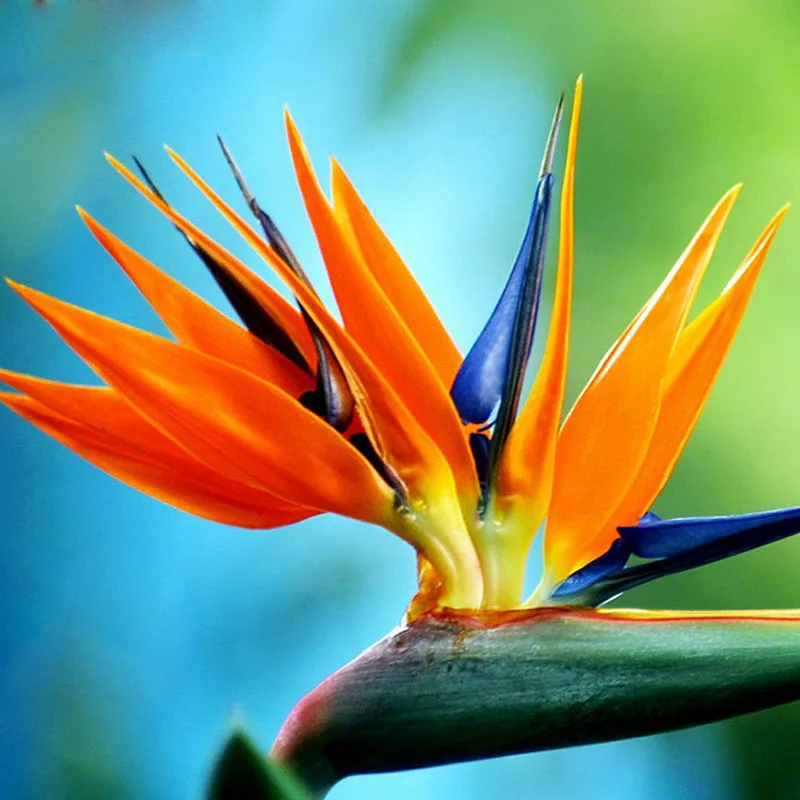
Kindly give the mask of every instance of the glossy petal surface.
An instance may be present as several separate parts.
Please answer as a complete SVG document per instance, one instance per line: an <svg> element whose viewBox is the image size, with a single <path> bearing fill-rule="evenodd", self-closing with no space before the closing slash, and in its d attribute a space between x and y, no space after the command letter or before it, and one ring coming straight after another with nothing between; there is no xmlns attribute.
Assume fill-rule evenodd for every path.
<svg viewBox="0 0 800 800"><path fill-rule="evenodd" d="M739 190L736 186L716 206L665 280L603 359L567 418L558 439L553 494L545 540L545 559L555 578L561 580L608 549L611 540L600 535L605 524L638 474L654 432L661 404L663 376L701 279Z"/></svg>
<svg viewBox="0 0 800 800"><path fill-rule="evenodd" d="M152 424L213 469L230 478L273 493L287 501L323 511L331 511L369 521L382 521L391 508L391 493L364 458L329 427L284 392L239 369L199 353L20 286L14 287L96 371Z"/></svg>

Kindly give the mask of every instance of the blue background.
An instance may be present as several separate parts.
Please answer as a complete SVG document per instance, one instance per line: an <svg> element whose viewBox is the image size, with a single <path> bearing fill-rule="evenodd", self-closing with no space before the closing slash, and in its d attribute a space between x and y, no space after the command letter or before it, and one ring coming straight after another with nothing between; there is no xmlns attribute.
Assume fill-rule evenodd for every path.
<svg viewBox="0 0 800 800"><path fill-rule="evenodd" d="M138 294L83 227L71 206L79 203L151 259L222 307L222 300L178 235L107 167L101 151L142 158L171 201L251 264L249 253L168 161L159 145L167 141L231 199L238 199L213 135L222 132L249 180L319 283L322 270L290 170L280 111L288 101L321 173L334 150L428 291L462 349L468 347L492 306L521 235L553 101L585 71L586 106L578 176L578 259L570 393L573 398L601 355L656 285L719 195L739 179L748 185L700 299L713 298L769 216L800 188L797 15L790 2L562 3L386 2L140 2L0 2L0 263L4 275L149 330L162 330ZM228 529L176 512L115 482L5 411L1 414L0 715L2 795L11 798L184 798L200 796L211 761L234 722L241 722L265 750L292 706L305 692L396 624L414 588L414 554L383 531L328 516L268 534ZM800 795L798 709L791 707L724 724L647 739L399 775L352 778L333 790L333 799L431 797L788 798ZM736 347L701 424L657 510L668 515L737 512L800 503L799 414L798 224L789 216ZM775 607L800 605L796 542L786 543L636 592L625 601L652 607ZM10 290L0 293L0 365L76 383L94 378Z"/></svg>

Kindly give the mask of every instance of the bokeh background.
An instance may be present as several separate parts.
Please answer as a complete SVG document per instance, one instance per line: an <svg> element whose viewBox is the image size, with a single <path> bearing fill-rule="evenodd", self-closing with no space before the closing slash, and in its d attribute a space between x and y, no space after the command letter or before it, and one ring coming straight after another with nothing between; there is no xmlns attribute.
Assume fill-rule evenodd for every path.
<svg viewBox="0 0 800 800"><path fill-rule="evenodd" d="M577 264L570 394L573 398L604 351L659 281L718 197L735 181L747 184L699 298L713 298L774 210L800 195L800 8L789 0L708 0L557 2L451 0L167 2L0 2L0 262L3 274L125 321L160 331L153 314L80 223L71 206L77 202L196 291L223 302L179 236L106 167L101 150L142 157L173 202L252 263L243 247L167 160L159 145L168 141L232 199L239 201L213 137L222 131L262 201L273 212L314 276L322 272L290 171L280 116L288 101L321 170L335 150L432 297L462 348L468 347L494 302L522 234L549 116L558 94L585 72L586 98L578 167ZM5 411L2 415L0 566L0 768L3 798L199 798L210 762L233 723L241 722L264 749L302 693L395 625L413 589L413 554L382 531L327 517L272 533L238 532L188 517L119 485ZM800 796L800 706L666 736L398 775L353 778L335 789L331 798L668 798L794 798ZM739 512L800 503L800 221L788 216L739 337L702 420L656 510L667 515ZM800 541L789 541L631 593L625 602L650 607L800 607ZM86 382L92 375L9 290L0 293L0 365L55 378Z"/></svg>

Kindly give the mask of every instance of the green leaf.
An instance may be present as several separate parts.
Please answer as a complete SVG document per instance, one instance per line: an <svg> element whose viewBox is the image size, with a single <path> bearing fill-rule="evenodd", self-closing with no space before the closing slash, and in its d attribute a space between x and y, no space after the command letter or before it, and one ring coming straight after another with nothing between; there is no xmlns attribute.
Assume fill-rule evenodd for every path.
<svg viewBox="0 0 800 800"><path fill-rule="evenodd" d="M285 768L262 756L246 735L238 729L229 738L213 769L209 785L207 800L309 800L312 798L289 773Z"/></svg>
<svg viewBox="0 0 800 800"><path fill-rule="evenodd" d="M640 736L706 723L800 699L800 612L743 612L735 614L602 611L587 609L544 608L503 614L428 616L388 636L321 684L300 703L285 722L272 754L320 794L348 774L400 770Z"/></svg>

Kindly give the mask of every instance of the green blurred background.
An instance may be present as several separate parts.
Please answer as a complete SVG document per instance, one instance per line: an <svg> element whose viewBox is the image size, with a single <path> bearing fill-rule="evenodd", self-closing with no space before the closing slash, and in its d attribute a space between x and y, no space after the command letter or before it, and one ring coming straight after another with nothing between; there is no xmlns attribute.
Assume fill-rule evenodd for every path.
<svg viewBox="0 0 800 800"><path fill-rule="evenodd" d="M531 2L459 0L162 2L36 4L0 2L0 258L3 274L110 315L158 331L154 318L82 227L71 207L77 202L191 287L222 303L178 237L105 167L101 150L141 156L173 202L243 256L246 252L168 163L159 148L167 140L232 199L237 197L213 138L221 130L255 188L316 276L320 264L290 175L280 109L288 101L321 171L329 149L337 153L465 349L491 309L522 232L554 100L583 71L586 83L577 183L577 267L569 392L574 397L605 350L661 279L718 197L738 180L746 184L698 301L702 304L717 293L770 216L787 200L800 199L800 6L788 0ZM413 555L383 532L328 517L269 534L229 530L189 518L120 486L8 414L2 415L4 493L0 547L0 720L4 798L185 798L199 795L211 759L234 718L266 747L296 699L395 624L413 588ZM697 730L623 743L408 774L352 779L333 791L332 798L500 797L794 798L800 796L800 707L792 706ZM780 234L732 354L685 455L655 509L665 515L735 513L800 503L800 263L800 223L792 212ZM800 607L799 541L787 542L630 593L624 604L676 608ZM2 366L62 379L89 380L89 373L8 290L0 295Z"/></svg>

